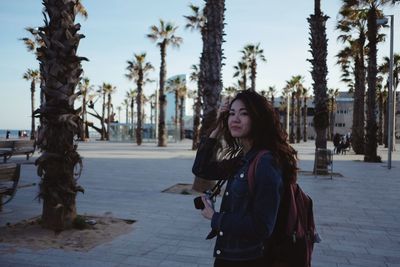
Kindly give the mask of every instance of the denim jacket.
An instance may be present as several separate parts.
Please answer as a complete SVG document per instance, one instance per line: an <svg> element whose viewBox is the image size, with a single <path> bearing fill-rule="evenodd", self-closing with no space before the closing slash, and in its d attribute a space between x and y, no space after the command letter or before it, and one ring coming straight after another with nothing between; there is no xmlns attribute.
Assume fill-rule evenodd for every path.
<svg viewBox="0 0 400 267"><path fill-rule="evenodd" d="M247 178L248 170L251 160L256 156L258 151L254 149L251 150L242 158L241 163L231 167L235 171L228 177L223 177L224 171L224 162L216 162L211 160L215 144L216 144L216 139L209 138L202 141L195 160L192 171L195 175L209 180L228 179L226 187L221 204L220 211L214 213L211 222L212 233L217 236L214 252L214 257L229 260L250 260L262 257L264 248L263 243L272 233L275 223L280 202L280 198L283 191L283 186L281 170L274 163L273 158L271 153L267 153L261 157L256 167L255 176L255 187L251 194L249 190Z"/></svg>

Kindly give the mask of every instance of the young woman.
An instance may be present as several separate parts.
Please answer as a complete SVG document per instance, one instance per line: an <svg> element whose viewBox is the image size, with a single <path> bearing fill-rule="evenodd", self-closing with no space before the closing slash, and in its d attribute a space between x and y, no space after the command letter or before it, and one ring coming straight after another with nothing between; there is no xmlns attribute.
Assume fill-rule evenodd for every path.
<svg viewBox="0 0 400 267"><path fill-rule="evenodd" d="M202 199L205 207L202 211L202 215L211 221L211 231L209 238L217 236L214 252L215 262L214 267L227 266L231 267L240 266L252 267L265 266L263 257L268 254L268 249L264 247L264 243L273 231L285 184L294 183L296 179L297 164L296 153L287 142L287 135L281 128L278 115L268 101L258 93L246 90L238 93L230 103L225 102L219 109L216 127L207 138L203 139L197 153L193 168L194 174L205 179L214 180L227 179L227 183L219 212L215 211L211 202L204 195ZM253 191L249 187L247 179L248 171L251 162L262 149L268 151L260 157L255 170ZM224 160L212 161L219 136L224 139Z"/></svg>

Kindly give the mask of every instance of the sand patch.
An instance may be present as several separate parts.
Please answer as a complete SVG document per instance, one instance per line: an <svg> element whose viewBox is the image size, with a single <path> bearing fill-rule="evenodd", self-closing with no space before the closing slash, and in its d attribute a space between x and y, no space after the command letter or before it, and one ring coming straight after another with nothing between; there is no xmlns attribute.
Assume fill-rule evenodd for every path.
<svg viewBox="0 0 400 267"><path fill-rule="evenodd" d="M48 249L52 248L76 251L88 251L97 246L111 241L117 237L132 231L134 220L128 220L111 217L109 213L103 216L97 216L81 215L87 223L86 229L81 230L75 229L65 230L59 233L41 227L39 217L37 217L14 224L8 225L0 228L0 242L13 245L6 249L0 249L0 255L6 253L13 253L17 247L22 247L34 250Z"/></svg>

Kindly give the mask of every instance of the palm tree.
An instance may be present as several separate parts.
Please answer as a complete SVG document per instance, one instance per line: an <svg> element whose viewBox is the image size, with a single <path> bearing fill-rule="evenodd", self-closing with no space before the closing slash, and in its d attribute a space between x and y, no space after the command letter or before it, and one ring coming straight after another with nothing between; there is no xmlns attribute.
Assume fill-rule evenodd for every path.
<svg viewBox="0 0 400 267"><path fill-rule="evenodd" d="M161 61L160 69L159 88L159 117L158 146L163 147L167 145L167 134L165 122L166 104L166 98L164 90L166 75L166 51L168 46L179 47L183 40L182 38L175 35L175 33L178 27L169 22L166 23L161 19L159 27L155 26L156 25L151 26L150 34L147 34L147 37L151 40L158 43L156 45L160 47Z"/></svg>
<svg viewBox="0 0 400 267"><path fill-rule="evenodd" d="M223 89L224 95L231 99L237 94L238 90L238 88L234 86L228 86Z"/></svg>
<svg viewBox="0 0 400 267"><path fill-rule="evenodd" d="M251 89L253 91L257 90L256 89L256 84L255 86L256 81L256 77L257 59L259 59L262 61L266 62L266 59L263 53L264 53L263 49L260 48L260 44L259 43L257 44L250 44L246 45L242 51L241 51L243 55L243 60L248 63L248 65L250 68Z"/></svg>
<svg viewBox="0 0 400 267"><path fill-rule="evenodd" d="M35 114L35 97L36 85L40 80L40 74L38 70L36 70L28 69L23 75L23 79L24 79L31 82L30 90L31 92L31 128L30 139L34 141L36 134L35 136L36 129L34 112Z"/></svg>
<svg viewBox="0 0 400 267"><path fill-rule="evenodd" d="M38 48L44 47L45 43L43 39L42 31L38 28L30 27L26 27L25 30L29 32L31 36L31 38L27 37L21 38L20 39L25 45L28 51L29 52L33 53L36 57L36 58L41 54L38 52ZM75 3L75 13L81 16L85 19L87 19L88 15L88 13L84 6L82 5L81 0L77 0ZM40 105L42 105L45 100L44 91L43 93L42 87L45 86L41 83L40 88L41 86L40 95Z"/></svg>
<svg viewBox="0 0 400 267"><path fill-rule="evenodd" d="M247 62L243 60L244 61L239 61L237 65L235 66L234 67L235 73L234 71L233 77L240 77L238 81L238 84L241 89L242 87L242 90L246 90L247 88L247 74L249 66Z"/></svg>
<svg viewBox="0 0 400 267"><path fill-rule="evenodd" d="M383 117L383 130L382 141L385 148L389 147L388 146L388 121L389 123L388 116L388 92L386 87L384 87L384 91L382 93L382 97L383 105L382 109Z"/></svg>
<svg viewBox="0 0 400 267"><path fill-rule="evenodd" d="M333 139L334 133L335 119L336 103L336 99L339 94L339 89L335 89L331 88L328 91L328 98L329 100L328 109L330 113L329 118L328 138L328 139L332 141Z"/></svg>
<svg viewBox="0 0 400 267"><path fill-rule="evenodd" d="M205 28L206 34L205 43L203 43L203 49L200 60L200 71L199 80L202 85L204 85L203 92L203 115L201 132L201 136L205 136L209 130L214 125L221 93L223 86L222 84L221 73L223 54L222 46L224 33L224 22L225 0L207 0L204 11L206 21Z"/></svg>
<svg viewBox="0 0 400 267"><path fill-rule="evenodd" d="M289 123L290 111L290 104L289 100L290 96L290 89L287 85L283 88L280 104L280 108L279 106L280 111L284 113L283 120L283 124L285 127L286 132L288 137L289 137L290 127Z"/></svg>
<svg viewBox="0 0 400 267"><path fill-rule="evenodd" d="M117 106L116 108L118 112L118 123L121 123L121 113L122 107L121 106Z"/></svg>
<svg viewBox="0 0 400 267"><path fill-rule="evenodd" d="M203 115L201 125L200 136L206 136L208 132L215 122L220 96L223 86L222 87L221 73L223 53L222 48L223 38L225 2L224 0L207 0L203 12L205 20L204 26L202 28L202 38L203 44L202 53L200 59L200 69L198 82L203 98ZM204 180L197 176L193 184L193 189L197 191L202 192L212 187L214 183Z"/></svg>
<svg viewBox="0 0 400 267"><path fill-rule="evenodd" d="M368 9L368 14L367 25L368 29L367 33L368 45L368 57L367 80L368 84L367 97L367 115L366 136L366 140L364 161L369 162L381 162L381 158L377 154L377 133L376 110L376 103L377 71L377 54L378 30L377 19L383 15L378 8L379 6L389 2L388 0L364 0L363 3Z"/></svg>
<svg viewBox="0 0 400 267"><path fill-rule="evenodd" d="M393 65L393 88L396 89L399 84L400 72L400 54L396 53L395 52L393 59L394 60ZM383 62L379 67L379 72L388 76L389 72L390 60L387 56L383 58ZM394 114L396 114L396 94L394 89L393 94L393 98L392 96L393 102ZM387 144L387 134L383 136L385 136L385 144ZM397 123L393 123L394 126Z"/></svg>
<svg viewBox="0 0 400 267"><path fill-rule="evenodd" d="M138 93L137 89L132 89L127 92L126 93L126 97L130 103L131 113L130 111L131 116L131 120L130 121L131 125L130 136L131 134L131 138L133 141L134 131L134 104L135 100L137 97L137 93Z"/></svg>
<svg viewBox="0 0 400 267"><path fill-rule="evenodd" d="M308 94L308 90L307 88L303 88L303 94L302 92L303 98L303 141L306 142L307 140L307 120L308 110L307 106Z"/></svg>
<svg viewBox="0 0 400 267"><path fill-rule="evenodd" d="M129 116L128 118L129 114L129 100L126 96L123 100L123 101L121 105L125 107L125 113L126 119L125 117L125 122L128 126L129 122L129 118L128 120Z"/></svg>
<svg viewBox="0 0 400 267"><path fill-rule="evenodd" d="M107 92L105 88L106 88L107 84L103 82L102 86L99 86L99 88L97 92L102 96L102 104L101 123L101 138L100 140L104 141L106 138L105 118L106 106L106 98Z"/></svg>
<svg viewBox="0 0 400 267"><path fill-rule="evenodd" d="M146 62L146 53L141 54L135 54L133 61L127 61L128 65L127 69L129 73L125 76L130 80L135 80L137 87L137 118L136 139L137 145L141 145L142 141L143 121L143 88L144 84L151 81L148 77L148 72L155 69L149 62Z"/></svg>
<svg viewBox="0 0 400 267"><path fill-rule="evenodd" d="M110 125L112 121L113 123L112 116L115 115L111 113L112 105L112 99L111 95L116 91L116 87L111 85L112 84L107 84L105 88L107 96L107 128L106 137L109 142L110 138Z"/></svg>
<svg viewBox="0 0 400 267"><path fill-rule="evenodd" d="M200 81L199 76L202 67L200 63L199 65L191 65L192 72L190 75L190 80L198 83L196 93L197 93L194 104L193 127L193 133L192 150L197 150L200 139L200 120L202 104L203 95L204 87L204 79ZM204 12L204 8L200 9L199 7L194 5L189 5L193 15L184 16L187 20L185 27L187 29L200 31L203 44L203 47L206 42L206 18Z"/></svg>
<svg viewBox="0 0 400 267"><path fill-rule="evenodd" d="M179 104L180 110L179 114L180 128L180 140L183 140L185 137L185 126L184 122L185 106L186 98L188 94L188 90L186 86L187 85L180 87L179 92L178 90Z"/></svg>
<svg viewBox="0 0 400 267"><path fill-rule="evenodd" d="M382 35L378 35L378 30L377 19L382 16L382 11L378 9L392 2L388 0L363 0L361 1L350 1L346 3L348 8L352 10L366 10L367 32L366 36L368 41L367 54L368 54L367 81L368 85L367 98L367 119L365 143L365 152L364 161L371 162L380 162L381 160L377 153L377 136L376 113L376 98L377 76L377 43L383 39Z"/></svg>
<svg viewBox="0 0 400 267"><path fill-rule="evenodd" d="M298 144L301 140L301 119L302 113L301 115L302 101L302 96L304 88L302 84L301 83L297 85L295 93L296 101L296 141Z"/></svg>
<svg viewBox="0 0 400 267"><path fill-rule="evenodd" d="M70 1L47 0L42 2L44 6L45 26L38 28L45 44L37 49L41 75L43 82L43 91L46 99L39 112L42 124L38 136L38 144L43 153L34 163L39 166L37 172L41 177L39 198L43 199L42 222L43 227L59 231L71 227L76 217L76 192L83 192L83 188L77 185L74 168L78 165L82 165L81 157L77 152L77 147L73 140L80 127L79 111L74 110L73 101L78 95L74 91L79 82L82 71L81 61L87 59L76 55L80 39L85 36L78 34L81 25L74 24L76 12L75 8L76 2Z"/></svg>
<svg viewBox="0 0 400 267"><path fill-rule="evenodd" d="M89 138L89 132L87 122L87 112L86 108L87 102L87 97L91 90L93 90L93 87L94 86L90 85L90 81L88 77L83 77L80 82L78 86L80 91L82 95L82 111L81 109L83 128L82 126L81 136L81 140L86 140L86 138Z"/></svg>
<svg viewBox="0 0 400 267"><path fill-rule="evenodd" d="M349 85L349 92L353 92L354 96L353 109L352 132L352 148L356 154L364 154L365 150L365 136L364 132L365 126L365 117L364 112L366 84L366 76L365 57L367 49L366 45L367 23L367 13L365 9L355 8L351 2L346 1L343 4L339 12L340 18L336 28L343 33L337 39L346 45L344 49L337 54L338 62L342 69L342 80Z"/></svg>
<svg viewBox="0 0 400 267"><path fill-rule="evenodd" d="M201 108L202 104L201 102L202 96L202 92L200 88L200 86L198 82L199 72L199 66L197 65L192 65L191 67L192 71L189 77L190 81L197 82L197 90L195 90L193 95L194 101L193 110L194 108L193 117L193 133L192 146L192 150L197 150L200 139L200 126Z"/></svg>
<svg viewBox="0 0 400 267"><path fill-rule="evenodd" d="M297 97L297 96L296 92L303 89L303 84L302 86L303 78L300 74L296 76L292 76L290 80L286 81L286 85L285 90L289 94L291 99L290 108L290 125L289 142L294 144L295 140L294 124L295 116L295 100L296 98L300 98L300 96ZM299 125L298 125L297 130L298 134L300 135L300 130ZM300 117L298 116L297 121L300 125ZM299 115L299 109L297 110L298 115Z"/></svg>
<svg viewBox="0 0 400 267"><path fill-rule="evenodd" d="M176 77L176 78L168 80L167 83L166 91L169 92L173 92L175 97L175 114L174 119L175 129L176 133L182 133L182 117L183 113L184 113L182 109L183 103L181 103L181 96L182 94L186 95L187 88L186 87L186 82L179 76Z"/></svg>
<svg viewBox="0 0 400 267"><path fill-rule="evenodd" d="M326 130L328 126L327 94L327 76L328 72L327 65L327 49L326 22L328 17L321 12L320 4L320 0L314 0L314 13L307 19L310 25L310 36L311 34L310 43L311 53L313 58L309 60L312 65L311 75L313 79L313 86L315 107L314 124L316 135L316 140L315 142L316 148L326 149L327 145ZM322 173L327 173L327 162L322 162L319 169L323 169ZM315 163L317 159L317 155L316 154Z"/></svg>
<svg viewBox="0 0 400 267"><path fill-rule="evenodd" d="M275 97L274 98L276 91L277 93L276 87L274 86L270 86L269 85L267 94L270 99L270 101L273 107L274 107Z"/></svg>
<svg viewBox="0 0 400 267"><path fill-rule="evenodd" d="M39 55L37 51L37 48L44 46L44 43L42 38L39 34L39 28L27 27L24 29L29 32L32 38L26 37L19 39L24 43L27 50L27 51L33 53L37 58ZM40 93L40 103L41 105L44 100L44 94L41 88ZM31 138L32 136L32 130L31 132ZM42 84L40 87L42 88ZM41 77L40 80L38 81L41 81Z"/></svg>
<svg viewBox="0 0 400 267"><path fill-rule="evenodd" d="M383 109L385 100L384 99L385 94L386 90L384 91L382 86L379 86L378 88L377 95L378 107L379 111L378 116L378 133L377 140L379 145L383 145L383 122L384 118L383 117L384 113Z"/></svg>

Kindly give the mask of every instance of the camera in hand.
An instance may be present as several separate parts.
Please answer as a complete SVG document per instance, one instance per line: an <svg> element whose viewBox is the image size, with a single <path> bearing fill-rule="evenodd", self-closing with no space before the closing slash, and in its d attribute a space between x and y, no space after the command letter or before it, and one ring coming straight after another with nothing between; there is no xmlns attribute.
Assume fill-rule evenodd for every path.
<svg viewBox="0 0 400 267"><path fill-rule="evenodd" d="M226 181L227 180L219 180L213 188L204 192L204 195L207 200L210 200L211 205L213 206L215 202L215 197L220 193L222 186ZM194 198L194 205L196 209L201 209L201 210L205 208L205 206L201 198L201 196Z"/></svg>
<svg viewBox="0 0 400 267"><path fill-rule="evenodd" d="M201 209L201 210L205 208L205 206L201 198L201 196L197 196L199 197L194 198L194 205L196 209Z"/></svg>
<svg viewBox="0 0 400 267"><path fill-rule="evenodd" d="M194 205L196 209L201 209L201 210L205 208L205 206L202 200L201 196L197 196L199 197L194 198ZM211 199L212 197L212 192L208 190L204 193L206 198Z"/></svg>

